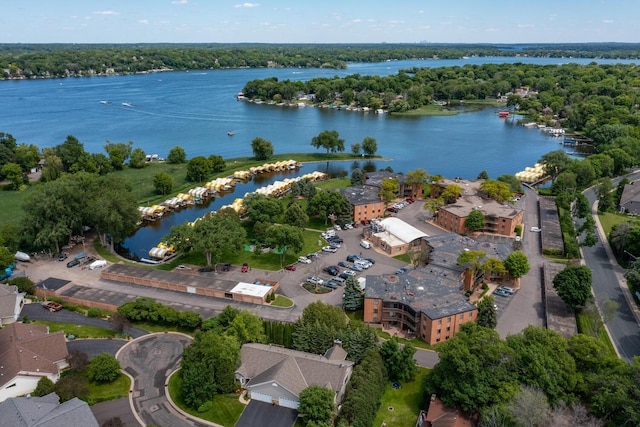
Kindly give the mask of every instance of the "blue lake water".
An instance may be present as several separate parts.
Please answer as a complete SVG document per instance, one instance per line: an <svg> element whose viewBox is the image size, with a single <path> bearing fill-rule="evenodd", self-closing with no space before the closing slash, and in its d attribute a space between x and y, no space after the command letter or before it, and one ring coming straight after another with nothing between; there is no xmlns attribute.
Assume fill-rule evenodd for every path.
<svg viewBox="0 0 640 427"><path fill-rule="evenodd" d="M498 118L495 109L444 117L397 117L358 112L309 108L288 108L235 101L235 97L247 81L274 76L280 79L305 80L316 77L346 76L350 74L383 75L395 74L400 69L412 67L435 67L471 64L520 62L541 64L590 63L590 59L528 58L505 58L498 57L451 60L419 60L349 65L346 70L308 69L250 69L155 73L123 76L0 82L0 104L4 107L0 119L0 132L10 133L21 143L37 144L41 149L62 143L68 134L77 137L89 152L103 152L105 141L120 142L132 141L148 154L167 155L171 147L181 144L189 157L214 154L228 158L251 155L251 139L259 136L271 141L276 153L313 151L310 140L323 130L336 129L344 139L346 149L369 135L377 140L379 154L392 160L368 165L376 169L390 165L396 171L408 171L421 167L431 173L450 177L475 178L481 170L486 170L491 178L506 173L511 174L532 165L545 153L559 148L558 142L535 129L520 127L513 121ZM170 226L199 216L276 179L272 177L260 183L252 182L238 187L233 195L215 199L210 206L187 210L171 215L157 225L140 229L125 245L141 257L166 234ZM355 165L349 161L305 166L302 172L330 168L333 174L351 170ZM600 63L629 63L633 61L596 60ZM227 131L234 131L235 136L228 136Z"/></svg>

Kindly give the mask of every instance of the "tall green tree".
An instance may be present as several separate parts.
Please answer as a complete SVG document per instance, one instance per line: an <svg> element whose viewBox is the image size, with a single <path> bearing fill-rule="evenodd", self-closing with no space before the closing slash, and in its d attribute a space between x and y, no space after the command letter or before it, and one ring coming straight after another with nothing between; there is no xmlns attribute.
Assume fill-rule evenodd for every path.
<svg viewBox="0 0 640 427"><path fill-rule="evenodd" d="M380 353L385 365L389 379L400 381L409 381L413 379L418 370L414 355L416 351L412 344L408 342L404 344L402 348L398 345L398 340L395 336L381 344Z"/></svg>
<svg viewBox="0 0 640 427"><path fill-rule="evenodd" d="M488 328L493 329L497 326L497 311L495 307L494 308L495 302L492 296L485 296L478 304L478 313L476 322L480 326Z"/></svg>
<svg viewBox="0 0 640 427"><path fill-rule="evenodd" d="M295 329L293 333L293 345L295 349L312 353L323 354L332 346L340 331L346 329L346 322L344 314L340 308L326 304L319 301L310 304L304 309L302 314L295 324Z"/></svg>
<svg viewBox="0 0 640 427"><path fill-rule="evenodd" d="M561 299L574 309L578 309L585 306L586 302L591 298L591 290L592 278L591 271L588 267L579 265L569 265L557 274L553 279L553 285Z"/></svg>
<svg viewBox="0 0 640 427"><path fill-rule="evenodd" d="M165 172L161 172L154 175L153 181L154 183L154 187L159 194L166 195L170 193L172 189L173 184L173 180L172 176Z"/></svg>
<svg viewBox="0 0 640 427"><path fill-rule="evenodd" d="M381 185L380 196L387 204L396 198L399 190L399 184L397 179L393 178L384 178Z"/></svg>
<svg viewBox="0 0 640 427"><path fill-rule="evenodd" d="M19 164L13 163L6 163L0 170L0 174L4 176L8 180L12 183L13 190L18 190L24 182L23 177L23 171Z"/></svg>
<svg viewBox="0 0 640 427"><path fill-rule="evenodd" d="M261 137L257 137L252 140L251 144L254 156L258 160L267 160L271 158L274 154L274 150L273 146L271 142Z"/></svg>
<svg viewBox="0 0 640 427"><path fill-rule="evenodd" d="M134 197L130 185L123 179L116 176L103 176L96 179L96 188L94 193L88 192L86 199L90 224L95 225L104 247L108 247L114 252L114 244L120 243L135 231L140 217L137 207L137 202Z"/></svg>
<svg viewBox="0 0 640 427"><path fill-rule="evenodd" d="M54 148L55 153L62 163L62 169L66 172L71 172L83 170L84 162L88 155L84 149L84 145L76 138L69 134L66 139L62 144L58 145ZM45 159L46 161L46 154Z"/></svg>
<svg viewBox="0 0 640 427"><path fill-rule="evenodd" d="M347 359L353 361L357 364L361 362L369 350L378 348L378 338L374 329L362 321L353 320L348 323L346 329L338 330L338 337L342 343L343 348L347 353Z"/></svg>
<svg viewBox="0 0 640 427"><path fill-rule="evenodd" d="M19 164L24 172L28 173L32 168L36 167L40 159L39 151L37 146L32 144L29 145L24 143L21 143L16 147L14 155L14 161Z"/></svg>
<svg viewBox="0 0 640 427"><path fill-rule="evenodd" d="M4 270L15 262L15 254L13 251L9 251L9 249L5 246L0 245L0 271L4 273Z"/></svg>
<svg viewBox="0 0 640 427"><path fill-rule="evenodd" d="M135 148L131 154L129 164L130 168L142 169L147 165L146 154L141 148Z"/></svg>
<svg viewBox="0 0 640 427"><path fill-rule="evenodd" d="M376 154L377 150L377 143L376 139L368 136L363 139L361 146L362 144L362 150L365 156L370 157L374 156Z"/></svg>
<svg viewBox="0 0 640 427"><path fill-rule="evenodd" d="M521 277L527 273L530 269L530 268L527 256L521 251L514 251L507 256L503 263L505 268L509 274L512 278L517 279Z"/></svg>
<svg viewBox="0 0 640 427"><path fill-rule="evenodd" d="M187 164L187 179L192 182L201 182L205 180L213 171L212 164L210 160L203 156L197 156L189 160Z"/></svg>
<svg viewBox="0 0 640 427"><path fill-rule="evenodd" d="M315 148L324 148L328 157L330 153L342 152L345 150L344 141L345 140L339 137L339 133L335 130L325 130L318 135L312 138L311 145Z"/></svg>
<svg viewBox="0 0 640 427"><path fill-rule="evenodd" d="M465 227L473 231L475 231L483 229L485 225L485 220L484 215L481 210L477 209L473 209L469 214L465 220Z"/></svg>
<svg viewBox="0 0 640 427"><path fill-rule="evenodd" d="M352 171L351 177L351 181L350 181L352 186L361 185L363 185L365 180L364 177L364 173L361 168L357 168Z"/></svg>
<svg viewBox="0 0 640 427"><path fill-rule="evenodd" d="M114 381L120 374L120 364L116 358L110 354L105 352L94 357L91 362L89 368L89 380L101 383L106 383Z"/></svg>
<svg viewBox="0 0 640 427"><path fill-rule="evenodd" d="M170 149L167 158L167 162L170 164L179 164L186 163L186 153L183 147L179 146L175 146Z"/></svg>
<svg viewBox="0 0 640 427"><path fill-rule="evenodd" d="M214 331L199 332L190 346L184 349L181 364L182 381L180 390L180 394L184 401L189 407L197 408L205 402L212 399L217 393L228 393L234 390L235 380L235 371L239 363L240 345L236 338L230 335L220 335Z"/></svg>
<svg viewBox="0 0 640 427"><path fill-rule="evenodd" d="M284 214L283 223L293 226L297 228L304 229L307 225L309 220L308 216L300 204L295 202L290 204Z"/></svg>
<svg viewBox="0 0 640 427"><path fill-rule="evenodd" d="M363 293L359 286L356 277L351 277L346 280L343 301L343 306L345 310L350 311L354 311L359 309L363 307L363 303L364 299Z"/></svg>
<svg viewBox="0 0 640 427"><path fill-rule="evenodd" d="M323 190L319 190L309 201L307 208L307 212L309 216L314 217L324 218L326 225L329 215L335 215L336 217L347 216L351 216L351 206L348 200L341 194L335 191Z"/></svg>
<svg viewBox="0 0 640 427"><path fill-rule="evenodd" d="M282 204L278 199L255 193L244 198L243 203L245 210L245 214L252 225L258 222L268 223L272 224L278 222L282 214Z"/></svg>
<svg viewBox="0 0 640 427"><path fill-rule="evenodd" d="M241 345L248 343L266 343L266 337L264 331L262 319L247 310L240 310L233 318L226 330L226 333L235 337Z"/></svg>
<svg viewBox="0 0 640 427"><path fill-rule="evenodd" d="M108 140L104 147L104 148L108 155L110 161L112 165L115 170L122 170L125 164L131 155L132 151L133 144L132 140L127 143L115 143Z"/></svg>
<svg viewBox="0 0 640 427"><path fill-rule="evenodd" d="M303 250L304 242L304 238L301 229L287 224L283 224L281 225L274 225L268 228L266 232L266 243L280 253L280 263L282 267L287 253L290 251L294 253L298 253Z"/></svg>
<svg viewBox="0 0 640 427"><path fill-rule="evenodd" d="M298 412L302 415L303 424L307 426L310 422L317 423L328 423L333 415L334 405L334 394L331 389L321 386L309 386L300 392Z"/></svg>

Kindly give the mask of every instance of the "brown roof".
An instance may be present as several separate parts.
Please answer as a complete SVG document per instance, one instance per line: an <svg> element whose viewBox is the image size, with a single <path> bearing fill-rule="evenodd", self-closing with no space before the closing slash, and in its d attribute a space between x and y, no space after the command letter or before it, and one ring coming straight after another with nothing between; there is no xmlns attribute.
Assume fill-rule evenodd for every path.
<svg viewBox="0 0 640 427"><path fill-rule="evenodd" d="M21 323L12 323L0 330L0 372L4 381L9 381L21 372L58 373L57 363L67 358L68 354L64 333L60 331L49 334L47 326Z"/></svg>
<svg viewBox="0 0 640 427"><path fill-rule="evenodd" d="M434 395L432 395L428 411L426 417L427 426L432 427L472 427L473 424L468 416L459 409L446 407L442 401Z"/></svg>
<svg viewBox="0 0 640 427"><path fill-rule="evenodd" d="M256 385L271 381L278 383L296 395L309 386L316 385L330 388L335 392L339 392L344 382L349 369L353 364L353 362L342 360L331 360L323 356L269 345L252 343L242 345L241 356L242 363L237 373L248 379L247 388Z"/></svg>
<svg viewBox="0 0 640 427"><path fill-rule="evenodd" d="M16 301L20 296L24 297L24 294L19 294L17 286L9 285L0 285L0 318L7 318L15 316Z"/></svg>

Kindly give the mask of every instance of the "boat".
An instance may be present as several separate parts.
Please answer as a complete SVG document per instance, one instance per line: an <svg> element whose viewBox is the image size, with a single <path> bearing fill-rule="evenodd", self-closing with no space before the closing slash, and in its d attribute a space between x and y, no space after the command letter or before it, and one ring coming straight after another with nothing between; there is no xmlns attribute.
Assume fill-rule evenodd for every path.
<svg viewBox="0 0 640 427"><path fill-rule="evenodd" d="M109 101L105 100L100 100L100 103L103 104L109 104Z"/></svg>
<svg viewBox="0 0 640 427"><path fill-rule="evenodd" d="M17 252L16 252L14 257L15 257L16 260L24 262L29 262L30 260L30 256L26 253L19 251Z"/></svg>
<svg viewBox="0 0 640 427"><path fill-rule="evenodd" d="M132 104L126 102L122 102L122 105L128 107L133 107Z"/></svg>
<svg viewBox="0 0 640 427"><path fill-rule="evenodd" d="M228 131L227 134L229 136L233 136L235 133L232 131Z"/></svg>

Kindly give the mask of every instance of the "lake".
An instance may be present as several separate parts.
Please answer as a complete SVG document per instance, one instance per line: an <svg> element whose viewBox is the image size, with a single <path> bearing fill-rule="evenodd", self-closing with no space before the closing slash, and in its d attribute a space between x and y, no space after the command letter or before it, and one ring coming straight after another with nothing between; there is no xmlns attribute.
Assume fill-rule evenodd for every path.
<svg viewBox="0 0 640 427"><path fill-rule="evenodd" d="M419 168L448 177L475 178L483 169L493 178L506 173L512 174L534 164L543 154L561 147L557 140L544 135L540 131L519 126L512 120L499 119L493 107L477 112L438 117L398 117L350 111L310 108L289 108L240 102L235 97L247 81L274 76L280 79L305 80L316 77L345 76L351 74L384 75L395 74L399 69L414 67L435 67L471 64L520 62L541 64L590 63L591 59L523 58L489 57L452 60L421 60L358 64L350 64L346 70L313 69L245 69L155 73L121 76L20 81L0 81L0 102L4 107L0 120L0 132L10 133L21 143L37 144L41 149L62 143L69 134L78 138L89 152L103 152L105 142L132 142L149 154L167 155L172 146L181 145L190 157L214 154L228 158L252 155L251 140L259 136L271 141L276 153L316 151L310 144L312 138L324 130L335 128L345 140L346 149L369 135L377 140L378 154L392 160L369 165L375 168L390 166L396 171L407 171ZM164 236L172 224L194 219L205 212L198 209L189 209L170 216L157 225L141 229L125 243L135 254L144 254ZM210 206L201 208L211 210L270 182L252 182L236 188L234 195L216 199ZM350 171L355 165L349 162L304 166L302 173L329 168L332 175ZM600 63L630 63L634 61L596 60Z"/></svg>

